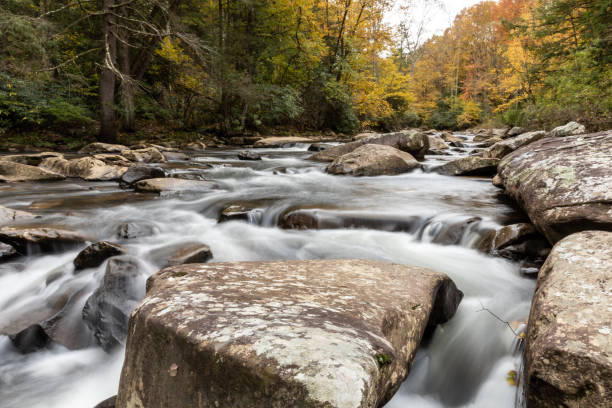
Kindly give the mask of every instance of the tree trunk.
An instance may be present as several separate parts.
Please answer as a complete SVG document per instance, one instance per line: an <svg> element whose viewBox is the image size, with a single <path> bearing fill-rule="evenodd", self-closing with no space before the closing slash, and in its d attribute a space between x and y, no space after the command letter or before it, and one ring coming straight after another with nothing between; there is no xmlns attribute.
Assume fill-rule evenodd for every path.
<svg viewBox="0 0 612 408"><path fill-rule="evenodd" d="M103 0L103 35L104 49L102 65L102 71L100 77L100 87L99 91L100 101L100 130L99 139L101 142L112 143L116 142L116 123L115 125L116 113L114 108L115 98L115 73L111 67L115 67L117 42L116 33L116 20L112 13L112 9L114 5L114 0Z"/></svg>
<svg viewBox="0 0 612 408"><path fill-rule="evenodd" d="M122 129L129 132L133 132L135 129L135 116L134 97L136 88L135 87L135 82L131 74L130 51L130 39L128 31L124 28L119 30L120 40L120 62L121 66L120 68L122 76L121 81L121 99L124 117L123 118ZM128 17L128 12L126 7L123 7L122 12L123 16Z"/></svg>

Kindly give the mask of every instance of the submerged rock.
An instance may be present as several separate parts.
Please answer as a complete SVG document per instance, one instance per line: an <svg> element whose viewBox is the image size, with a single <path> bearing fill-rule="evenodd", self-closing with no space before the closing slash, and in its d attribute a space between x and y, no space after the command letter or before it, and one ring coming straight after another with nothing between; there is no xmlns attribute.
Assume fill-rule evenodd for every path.
<svg viewBox="0 0 612 408"><path fill-rule="evenodd" d="M407 172L420 167L419 163L412 155L389 146L372 144L367 144L357 148L352 152L342 156L335 160L326 168L326 172L330 174L340 175L365 176L395 175Z"/></svg>
<svg viewBox="0 0 612 408"><path fill-rule="evenodd" d="M65 178L63 175L37 167L28 165L0 159L0 182L15 182L38 181L44 181L61 180Z"/></svg>
<svg viewBox="0 0 612 408"><path fill-rule="evenodd" d="M125 249L119 245L106 241L102 241L93 244L81 251L73 261L76 272L84 269L97 267L103 263L107 259L111 257L121 255L125 253Z"/></svg>
<svg viewBox="0 0 612 408"><path fill-rule="evenodd" d="M47 347L51 342L51 340L42 327L38 324L34 324L16 334L8 336L10 339L14 347L22 353L25 354L31 353Z"/></svg>
<svg viewBox="0 0 612 408"><path fill-rule="evenodd" d="M35 215L28 212L17 210L11 209L0 205L0 226L10 224L14 222L31 220L37 217Z"/></svg>
<svg viewBox="0 0 612 408"><path fill-rule="evenodd" d="M507 139L496 143L483 151L483 157L488 158L495 158L500 159L521 147L546 137L547 133L544 131L537 131L533 132L524 133L519 136Z"/></svg>
<svg viewBox="0 0 612 408"><path fill-rule="evenodd" d="M592 229L612 230L612 130L593 134L550 138L545 138L519 149L502 160L499 166L499 175L507 193L523 207L536 227L553 243L572 233Z"/></svg>
<svg viewBox="0 0 612 408"><path fill-rule="evenodd" d="M550 136L555 137L563 137L567 136L584 134L586 130L585 126L580 124L576 122L570 122L565 125L557 127L550 132Z"/></svg>
<svg viewBox="0 0 612 408"><path fill-rule="evenodd" d="M87 300L83 309L83 319L93 333L97 343L105 350L109 351L123 343L127 335L128 322L130 313L144 294L144 279L137 259L129 256L122 256L109 259L102 283Z"/></svg>
<svg viewBox="0 0 612 408"><path fill-rule="evenodd" d="M612 400L612 274L612 233L600 231L587 231L568 236L556 244L540 272L530 314L525 354L525 387L527 407L609 407Z"/></svg>
<svg viewBox="0 0 612 408"><path fill-rule="evenodd" d="M138 222L125 222L117 226L116 234L117 238L126 240L131 239L155 235L155 234L159 233L158 229L153 225L148 223Z"/></svg>
<svg viewBox="0 0 612 408"><path fill-rule="evenodd" d="M121 177L121 182L127 185L131 185L139 181L147 179L160 178L165 178L166 174L165 174L164 170L158 167L149 166L144 164L137 164L128 168L128 169Z"/></svg>
<svg viewBox="0 0 612 408"><path fill-rule="evenodd" d="M384 134L363 138L353 142L347 143L327 149L309 157L310 160L328 162L332 162L342 156L352 152L358 148L367 144L374 145L383 145L392 147L411 154L417 159L422 160L429 148L429 140L426 134L414 131L401 132Z"/></svg>
<svg viewBox="0 0 612 408"><path fill-rule="evenodd" d="M173 178L156 178L152 179L147 179L136 182L134 186L137 191L163 194L187 192L207 192L219 188L217 184L211 181L197 180L192 180Z"/></svg>
<svg viewBox="0 0 612 408"><path fill-rule="evenodd" d="M190 160L190 158L187 154L179 152L165 152L163 153L167 161L185 161Z"/></svg>
<svg viewBox="0 0 612 408"><path fill-rule="evenodd" d="M145 406L149 408L172 406L177 408L218 406L233 407L379 407L390 399L406 376L425 329L451 319L463 295L446 275L421 268L363 260L319 260L307 261L224 263L179 266L165 269L152 276L147 283L147 295L132 315L116 407Z"/></svg>
<svg viewBox="0 0 612 408"><path fill-rule="evenodd" d="M193 151L202 151L206 150L207 146L207 145L202 142L191 142L184 146L186 148L185 149Z"/></svg>
<svg viewBox="0 0 612 408"><path fill-rule="evenodd" d="M499 159L491 158L486 158L475 156L470 156L452 161L434 169L431 170L440 174L458 176L491 176L495 175L499 161Z"/></svg>
<svg viewBox="0 0 612 408"><path fill-rule="evenodd" d="M218 218L218 222L237 221L248 221L251 219L261 215L263 212L261 208L258 208L261 203L251 202L253 203L245 202L239 203L231 204L225 207L221 212Z"/></svg>
<svg viewBox="0 0 612 408"><path fill-rule="evenodd" d="M2 227L0 230L0 241L10 245L16 249L22 255L39 252L53 252L67 249L82 245L87 239L81 235L73 231L64 229L59 229L47 227Z"/></svg>

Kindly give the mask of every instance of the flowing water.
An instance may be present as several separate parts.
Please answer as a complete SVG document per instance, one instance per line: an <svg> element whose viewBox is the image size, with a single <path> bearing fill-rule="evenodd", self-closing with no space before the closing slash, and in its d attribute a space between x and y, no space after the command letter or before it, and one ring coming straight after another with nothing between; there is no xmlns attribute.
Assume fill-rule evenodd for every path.
<svg viewBox="0 0 612 408"><path fill-rule="evenodd" d="M534 282L521 276L519 264L482 254L473 248L481 238L497 226L520 221L523 216L504 201L489 179L449 177L427 172L428 168L471 151L455 149L452 156L427 156L425 170L392 177L354 178L325 175L323 164L306 161L308 144L282 149L253 149L264 157L261 161L243 162L236 160L236 151L207 151L194 156L190 162L170 162L163 165L172 176L215 180L221 188L213 192L159 197L120 189L116 183L72 181L0 185L0 204L42 215L32 223L70 227L94 239L121 242L140 262L143 279L159 269L154 254L165 246L195 241L209 245L216 261L340 258L367 258L428 267L448 274L465 295L454 319L437 328L433 336L421 348L408 378L387 407L514 407L516 389L505 380L509 371L516 370L521 358L513 353L514 335L504 322L526 321ZM19 355L7 336L0 336L0 407L90 407L117 392L124 349L107 354L95 345L74 351L58 345L31 354ZM0 328L43 313L66 296L71 297L62 313L67 332L87 330L81 320L82 305L103 279L105 265L74 274L72 261L82 247L50 255L35 254L0 265ZM123 241L116 238L117 227L127 221L146 227L154 234ZM218 222L223 209L238 204L243 207L242 219ZM299 229L314 222L320 229Z"/></svg>

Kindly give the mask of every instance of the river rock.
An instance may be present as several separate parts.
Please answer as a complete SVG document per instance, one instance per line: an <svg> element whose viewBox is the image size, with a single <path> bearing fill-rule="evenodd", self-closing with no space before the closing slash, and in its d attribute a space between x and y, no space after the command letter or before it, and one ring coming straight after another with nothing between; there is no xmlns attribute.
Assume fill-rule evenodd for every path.
<svg viewBox="0 0 612 408"><path fill-rule="evenodd" d="M168 194L186 192L207 192L215 189L219 186L214 182L201 180L192 180L173 178L155 178L138 181L133 185L137 191L164 194Z"/></svg>
<svg viewBox="0 0 612 408"><path fill-rule="evenodd" d="M414 131L408 131L406 132L401 132L378 135L362 139L330 148L309 157L310 160L328 162L332 162L342 156L350 153L360 147L368 144L373 145L383 145L392 147L411 154L415 159L423 159L429 148L429 140L426 134Z"/></svg>
<svg viewBox="0 0 612 408"><path fill-rule="evenodd" d="M492 231L479 245L479 249L485 252L515 260L527 260L541 264L550 252L550 246L546 238L542 236L532 224L528 223L521 223L504 226Z"/></svg>
<svg viewBox="0 0 612 408"><path fill-rule="evenodd" d="M248 221L257 217L259 217L263 214L263 210L260 208L261 204L260 202L243 202L241 203L234 203L226 206L221 212L218 218L218 222L237 221Z"/></svg>
<svg viewBox="0 0 612 408"><path fill-rule="evenodd" d="M410 154L386 145L367 144L357 148L352 152L342 156L333 161L326 169L326 173L337 175L366 176L395 175L407 172L419 167L419 162Z"/></svg>
<svg viewBox="0 0 612 408"><path fill-rule="evenodd" d="M107 259L111 257L121 255L125 253L125 249L119 245L106 241L102 241L93 244L81 251L73 261L76 272L88 268L94 268L99 266Z"/></svg>
<svg viewBox="0 0 612 408"><path fill-rule="evenodd" d="M501 159L507 155L521 147L529 144L546 137L547 133L544 131L536 131L534 132L524 133L518 136L497 142L483 151L483 157L488 158L494 158Z"/></svg>
<svg viewBox="0 0 612 408"><path fill-rule="evenodd" d="M191 142L184 146L185 149L193 151L202 151L206 150L207 146L207 145L202 142Z"/></svg>
<svg viewBox="0 0 612 408"><path fill-rule="evenodd" d="M18 253L16 249L12 246L11 245L0 242L0 262L3 262L14 257L18 255Z"/></svg>
<svg viewBox="0 0 612 408"><path fill-rule="evenodd" d="M48 336L43 328L38 324L34 324L16 334L9 336L13 346L23 354L31 353L47 347L51 343L51 339Z"/></svg>
<svg viewBox="0 0 612 408"><path fill-rule="evenodd" d="M161 163L166 161L164 156L157 148L153 147L148 147L148 148L133 150L128 149L121 151L121 155L127 159L133 162L150 163Z"/></svg>
<svg viewBox="0 0 612 408"><path fill-rule="evenodd" d="M109 351L124 343L127 333L129 315L138 302L144 295L144 279L137 259L129 256L121 256L109 259L102 283L87 300L83 309L83 319L93 333L97 343L105 350Z"/></svg>
<svg viewBox="0 0 612 408"><path fill-rule="evenodd" d="M433 135L428 135L429 143L429 149L428 154L438 154L439 151L441 151L449 149L449 147L444 141L441 137Z"/></svg>
<svg viewBox="0 0 612 408"><path fill-rule="evenodd" d="M154 225L148 223L142 222L125 222L117 226L116 233L117 238L125 240L138 238L143 237L151 236L160 232Z"/></svg>
<svg viewBox="0 0 612 408"><path fill-rule="evenodd" d="M127 185L131 185L139 181L148 179L159 178L165 178L166 174L165 174L164 170L159 167L155 167L142 164L137 164L128 168L126 172L121 176L121 182Z"/></svg>
<svg viewBox="0 0 612 408"><path fill-rule="evenodd" d="M346 407L379 407L389 400L406 377L425 329L446 321L452 317L463 295L450 279L442 274L421 268L363 260L317 260L309 261L218 263L172 267L154 274L147 283L147 295L132 315L117 402L117 408L137 406L156 407Z"/></svg>
<svg viewBox="0 0 612 408"><path fill-rule="evenodd" d="M507 132L506 136L509 137L514 137L522 134L525 133L525 129L522 127L513 127Z"/></svg>
<svg viewBox="0 0 612 408"><path fill-rule="evenodd" d="M582 125L576 122L570 122L565 125L554 128L550 133L550 137L563 137L567 136L584 134L586 130L584 125Z"/></svg>
<svg viewBox="0 0 612 408"><path fill-rule="evenodd" d="M333 147L333 145L324 143L314 143L309 146L308 151L313 152L318 152L326 150L332 147Z"/></svg>
<svg viewBox="0 0 612 408"><path fill-rule="evenodd" d="M291 145L303 143L305 144L312 143L313 140L311 138L299 137L267 137L258 140L254 145L257 148L276 148L283 147L287 145Z"/></svg>
<svg viewBox="0 0 612 408"><path fill-rule="evenodd" d="M0 157L0 182L16 182L39 181L44 181L61 180L65 178L63 175L37 167L10 161L2 160Z"/></svg>
<svg viewBox="0 0 612 408"><path fill-rule="evenodd" d="M253 161L262 160L262 157L258 154L251 151L242 151L237 154L237 158L240 160L247 161Z"/></svg>
<svg viewBox="0 0 612 408"><path fill-rule="evenodd" d="M118 180L128 168L124 167L108 165L102 161L91 157L84 157L76 159L68 160L61 158L52 157L44 160L40 166L41 168L58 173L65 177L77 177L89 181L105 181Z"/></svg>
<svg viewBox="0 0 612 408"><path fill-rule="evenodd" d="M383 214L360 213L352 211L331 210L316 208L291 208L283 213L279 218L279 227L285 229L334 229L363 228L376 230L393 231L413 232L425 221L421 217L415 216L408 216L401 214Z"/></svg>
<svg viewBox="0 0 612 408"><path fill-rule="evenodd" d="M107 399L97 404L94 408L114 408L116 407L116 403L117 395L110 397Z"/></svg>
<svg viewBox="0 0 612 408"><path fill-rule="evenodd" d="M612 130L593 134L548 138L542 139L517 150L503 159L499 166L499 175L507 193L521 205L539 230L553 243L572 233L592 229L612 230Z"/></svg>
<svg viewBox="0 0 612 408"><path fill-rule="evenodd" d="M113 144L94 142L96 143L91 143L83 147L79 152L81 154L87 154L108 153L120 153L128 148L123 145L117 144Z"/></svg>
<svg viewBox="0 0 612 408"><path fill-rule="evenodd" d="M465 140L459 137L455 136L451 133L449 132L444 132L440 134L440 138L444 140L445 142L450 143L455 143L462 144L466 141Z"/></svg>
<svg viewBox="0 0 612 408"><path fill-rule="evenodd" d="M87 239L76 232L64 229L59 229L47 227L36 227L4 227L0 228L0 241L12 246L22 255L39 252L54 252L76 247L83 244Z"/></svg>
<svg viewBox="0 0 612 408"><path fill-rule="evenodd" d="M185 161L190 160L190 158L187 154L179 152L168 152L164 151L164 155L167 161Z"/></svg>
<svg viewBox="0 0 612 408"><path fill-rule="evenodd" d="M30 220L36 218L35 215L28 212L17 210L11 209L0 205L0 226L10 224L14 222L25 221Z"/></svg>
<svg viewBox="0 0 612 408"><path fill-rule="evenodd" d="M475 156L470 156L452 161L432 170L440 174L458 176L493 176L496 172L499 159L491 158L486 158Z"/></svg>
<svg viewBox="0 0 612 408"><path fill-rule="evenodd" d="M10 155L2 156L0 159L32 166L38 166L44 159L52 157L57 157L64 158L63 154L55 152L40 152L42 153L26 154L14 155Z"/></svg>
<svg viewBox="0 0 612 408"><path fill-rule="evenodd" d="M612 400L612 306L612 233L600 231L586 231L568 236L556 244L539 274L530 314L525 352L525 387L527 407L609 407Z"/></svg>
<svg viewBox="0 0 612 408"><path fill-rule="evenodd" d="M198 242L188 242L156 249L152 252L151 257L154 263L163 267L173 266L185 264L204 263L213 258L212 252L209 246Z"/></svg>
<svg viewBox="0 0 612 408"><path fill-rule="evenodd" d="M101 161L108 165L123 167L130 167L133 163L122 156L118 154L96 154L91 157L97 160Z"/></svg>

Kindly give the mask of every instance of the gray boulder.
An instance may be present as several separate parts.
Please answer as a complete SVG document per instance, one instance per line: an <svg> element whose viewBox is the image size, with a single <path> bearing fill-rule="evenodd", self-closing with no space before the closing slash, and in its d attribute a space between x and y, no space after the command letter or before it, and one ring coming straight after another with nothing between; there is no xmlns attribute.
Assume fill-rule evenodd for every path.
<svg viewBox="0 0 612 408"><path fill-rule="evenodd" d="M65 177L77 177L89 181L106 181L117 180L127 171L126 167L111 165L107 165L104 161L96 159L92 157L85 157L69 160L57 157L46 158L41 164L40 168L60 174Z"/></svg>
<svg viewBox="0 0 612 408"><path fill-rule="evenodd" d="M496 172L499 159L491 158L486 158L475 156L470 156L452 161L434 169L432 171L445 175L460 176L493 176Z"/></svg>
<svg viewBox="0 0 612 408"><path fill-rule="evenodd" d="M1 156L1 160L5 160L17 163L33 166L38 166L44 159L52 157L57 157L64 158L63 154L55 152L43 152L39 153L12 155Z"/></svg>
<svg viewBox="0 0 612 408"><path fill-rule="evenodd" d="M352 152L342 156L333 161L326 169L326 173L338 175L365 176L395 175L407 172L420 167L419 162L410 154L386 145L367 144L357 148Z"/></svg>
<svg viewBox="0 0 612 408"><path fill-rule="evenodd" d="M574 135L584 134L586 130L584 125L582 125L576 122L570 122L565 125L557 127L550 132L550 136L555 137L562 137Z"/></svg>
<svg viewBox="0 0 612 408"><path fill-rule="evenodd" d="M115 144L101 143L97 142L95 143L91 143L83 147L79 152L81 154L87 154L108 153L120 153L128 147L119 144Z"/></svg>
<svg viewBox="0 0 612 408"><path fill-rule="evenodd" d="M40 252L53 252L73 248L81 245L88 240L81 235L71 230L46 227L2 227L0 230L0 241L13 247L22 255Z"/></svg>
<svg viewBox="0 0 612 408"><path fill-rule="evenodd" d="M525 129L522 127L513 127L507 132L506 136L509 137L514 137L522 134L525 133Z"/></svg>
<svg viewBox="0 0 612 408"><path fill-rule="evenodd" d="M218 186L215 182L200 180L193 180L173 178L156 178L152 179L147 179L136 182L134 186L137 191L143 192L156 193L164 195L180 193L185 192L185 193L208 192L218 188Z"/></svg>
<svg viewBox="0 0 612 408"><path fill-rule="evenodd" d="M15 222L31 220L37 217L35 215L28 212L17 210L11 209L0 205L0 226L10 224Z"/></svg>
<svg viewBox="0 0 612 408"><path fill-rule="evenodd" d="M107 259L111 257L121 255L125 253L125 249L119 245L106 241L102 241L93 244L81 251L73 261L76 272L84 269L97 267L103 263Z"/></svg>
<svg viewBox="0 0 612 408"><path fill-rule="evenodd" d="M451 319L463 295L446 275L421 268L363 260L317 260L311 261L220 263L180 266L164 269L148 279L146 297L135 310L130 321L126 353L116 406L122 408L136 405L151 408L171 406L178 408L214 406L221 400L224 407L380 407L390 399L407 375L425 329Z"/></svg>
<svg viewBox="0 0 612 408"><path fill-rule="evenodd" d="M406 131L404 132L391 133L366 137L356 141L344 144L327 149L309 157L310 160L328 162L332 162L341 156L352 152L358 148L366 144L375 145L384 145L396 148L397 149L409 153L417 159L422 160L429 148L429 140L426 134L415 131Z"/></svg>
<svg viewBox="0 0 612 408"><path fill-rule="evenodd" d="M519 149L507 156L500 162L498 174L507 194L514 198L524 209L538 229L553 243L572 233L592 229L612 230L612 130L593 134L547 138L537 141Z"/></svg>
<svg viewBox="0 0 612 408"><path fill-rule="evenodd" d="M165 178L166 174L165 174L164 170L159 167L155 167L142 164L137 164L128 168L126 172L121 176L120 181L126 185L131 185L139 181L148 179L159 178Z"/></svg>
<svg viewBox="0 0 612 408"><path fill-rule="evenodd" d="M539 274L530 314L524 359L525 363L525 388L527 407L549 408L566 407L609 407L612 400L612 274L612 233L600 231L587 231L568 236L556 244Z"/></svg>
<svg viewBox="0 0 612 408"><path fill-rule="evenodd" d="M165 157L157 148L153 147L146 148L133 150L127 149L121 151L121 155L127 159L133 162L150 163L161 163L166 161Z"/></svg>
<svg viewBox="0 0 612 408"><path fill-rule="evenodd" d="M495 158L500 159L521 147L529 144L546 137L547 133L544 131L537 131L520 134L521 135L498 142L489 147L483 151L483 157L488 158Z"/></svg>

